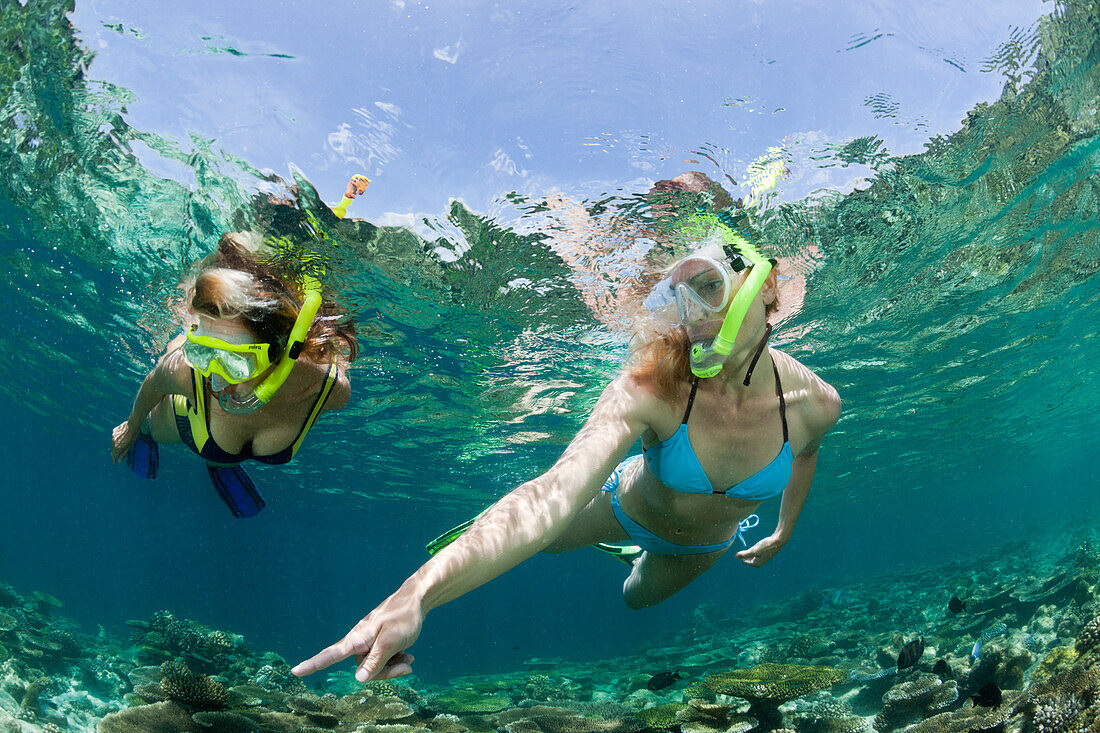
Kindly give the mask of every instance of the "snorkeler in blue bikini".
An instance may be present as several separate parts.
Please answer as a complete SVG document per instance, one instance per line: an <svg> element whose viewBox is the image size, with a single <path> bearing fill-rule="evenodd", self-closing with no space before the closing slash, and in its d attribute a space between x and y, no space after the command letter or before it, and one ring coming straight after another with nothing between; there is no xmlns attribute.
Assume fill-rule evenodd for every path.
<svg viewBox="0 0 1100 733"><path fill-rule="evenodd" d="M812 483L819 444L839 418L840 401L836 391L797 360L769 347L769 316L777 305L777 278L772 264L716 217L701 214L680 226L680 243L689 253L675 261L644 303L660 326L636 343L625 371L607 386L585 425L550 470L502 497L460 533L451 533L432 546L435 555L338 642L292 669L303 676L355 655L359 681L410 674L413 657L405 651L416 641L427 611L470 591L540 551L561 552L593 545L608 549L631 542L638 549L626 555L632 566L623 587L624 600L631 609L650 606L670 597L712 566L754 521L753 511L761 501L783 495L777 526L772 533L736 553L736 557L753 568L766 564L789 540ZM644 455L623 459L638 438L643 443Z"/></svg>
<svg viewBox="0 0 1100 733"><path fill-rule="evenodd" d="M158 444L182 443L204 460L211 483L235 517L254 517L265 505L264 499L241 464L250 459L269 464L285 464L292 459L321 413L342 408L350 398L350 385L344 370L359 351L351 320L322 298L320 282L310 277L286 272L253 251L244 234L224 234L215 253L205 260L186 289L191 325L171 342L155 367L144 379L128 419L112 430L112 460L124 460L141 478L156 478L159 461Z"/></svg>

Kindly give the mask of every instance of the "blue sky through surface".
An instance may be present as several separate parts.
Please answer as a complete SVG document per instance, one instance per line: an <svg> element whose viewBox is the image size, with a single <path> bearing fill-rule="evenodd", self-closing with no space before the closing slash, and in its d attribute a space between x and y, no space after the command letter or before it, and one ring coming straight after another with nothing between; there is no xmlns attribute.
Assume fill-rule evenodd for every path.
<svg viewBox="0 0 1100 733"><path fill-rule="evenodd" d="M952 132L975 102L997 98L1004 78L986 62L1015 29L1027 29L1049 6L1036 2L922 3L907 7L881 3L491 3L332 2L320 13L295 3L227 3L204 0L181 7L93 0L78 3L72 19L87 47L97 52L89 75L134 91L125 117L135 128L175 139L186 149L190 134L213 140L215 147L283 176L295 164L333 201L352 172L366 172L376 183L353 213L379 223L413 212L439 214L453 196L484 212L501 192L537 194L560 190L579 197L644 188L649 181L695 168L715 176L719 167L740 181L747 164L775 144L790 147L791 172L779 191L787 201L824 186L844 187L868 172L860 167L817 169L808 157L814 149L868 135L880 136L891 154L917 153L932 135ZM147 150L141 159L150 169L187 182L189 173Z"/></svg>

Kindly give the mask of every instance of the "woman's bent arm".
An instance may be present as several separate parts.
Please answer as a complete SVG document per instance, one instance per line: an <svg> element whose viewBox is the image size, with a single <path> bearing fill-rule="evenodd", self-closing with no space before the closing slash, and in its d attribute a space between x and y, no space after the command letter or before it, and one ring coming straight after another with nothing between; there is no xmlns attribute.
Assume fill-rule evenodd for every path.
<svg viewBox="0 0 1100 733"><path fill-rule="evenodd" d="M819 446L823 437L835 424L839 416L840 404L839 396L831 386L814 377L813 384L817 392L807 414L807 426L811 436L810 443L793 460L791 477L783 492L777 527L773 534L737 553L736 557L752 567L761 567L780 551L790 539L807 497L814 478Z"/></svg>
<svg viewBox="0 0 1100 733"><path fill-rule="evenodd" d="M115 427L112 433L112 446L111 457L113 462L117 462L125 456L137 438L142 425L149 414L166 394L188 393L185 381L190 375L189 369L178 348L182 340L182 335L170 342L165 353L151 372L145 377L137 394L130 414L126 421Z"/></svg>

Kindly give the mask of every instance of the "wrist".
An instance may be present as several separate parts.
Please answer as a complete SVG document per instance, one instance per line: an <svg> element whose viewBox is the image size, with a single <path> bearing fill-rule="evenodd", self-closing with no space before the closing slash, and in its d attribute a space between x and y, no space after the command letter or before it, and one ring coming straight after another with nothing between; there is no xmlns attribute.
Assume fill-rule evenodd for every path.
<svg viewBox="0 0 1100 733"><path fill-rule="evenodd" d="M415 575L406 580L393 595L399 598L403 604L415 607L419 612L420 617L424 618L429 610L442 603L442 601L432 602L431 586Z"/></svg>

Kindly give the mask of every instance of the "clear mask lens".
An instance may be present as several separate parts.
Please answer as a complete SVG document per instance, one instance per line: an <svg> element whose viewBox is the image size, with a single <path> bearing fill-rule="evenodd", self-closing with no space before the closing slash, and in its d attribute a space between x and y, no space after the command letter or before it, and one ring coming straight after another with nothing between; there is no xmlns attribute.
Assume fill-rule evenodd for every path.
<svg viewBox="0 0 1100 733"><path fill-rule="evenodd" d="M678 311L677 300L675 292L672 288L670 278L666 278L658 284L643 302L643 306L649 310L656 318L671 325L677 325L680 319Z"/></svg>
<svg viewBox="0 0 1100 733"><path fill-rule="evenodd" d="M728 265L706 257L691 257L682 262L673 272L671 276L658 284L643 303L658 319L673 325L686 325L706 318L722 310L728 304L732 289L732 270Z"/></svg>
<svg viewBox="0 0 1100 733"><path fill-rule="evenodd" d="M256 362L252 355L227 351L188 341L182 347L183 354L188 363L208 377L210 370L210 365L216 361L224 369L226 380L233 380L237 383L245 381L252 377L257 367Z"/></svg>

